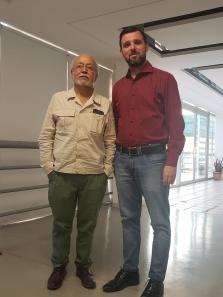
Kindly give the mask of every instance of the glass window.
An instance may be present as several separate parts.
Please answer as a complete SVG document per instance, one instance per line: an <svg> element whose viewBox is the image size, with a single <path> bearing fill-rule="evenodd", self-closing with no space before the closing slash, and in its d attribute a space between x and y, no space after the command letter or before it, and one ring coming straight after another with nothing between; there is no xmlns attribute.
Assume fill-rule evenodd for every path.
<svg viewBox="0 0 223 297"><path fill-rule="evenodd" d="M207 177L206 176L206 163L207 135L207 127L208 119L207 115L205 115L197 114L196 125L196 130L195 149L195 179L199 179Z"/></svg>
<svg viewBox="0 0 223 297"><path fill-rule="evenodd" d="M192 181L193 179L194 163L193 159L194 151L194 144L195 124L195 113L191 111L184 109L182 111L185 123L185 128L184 133L186 140L185 144L184 149L181 156L181 173L180 180L181 182Z"/></svg>
<svg viewBox="0 0 223 297"><path fill-rule="evenodd" d="M213 175L213 166L215 158L215 135L216 123L216 119L214 115L210 115L209 118L209 128L208 139L209 137L208 144L208 177L212 177Z"/></svg>
<svg viewBox="0 0 223 297"><path fill-rule="evenodd" d="M213 168L213 164L215 156L215 131L216 119L214 115L193 106L191 106L185 103L183 106L184 107L182 111L185 123L185 128L184 133L186 140L185 144L184 149L179 160L177 176L175 185L179 185L183 183L189 183L194 182L198 180L206 179L212 177Z"/></svg>

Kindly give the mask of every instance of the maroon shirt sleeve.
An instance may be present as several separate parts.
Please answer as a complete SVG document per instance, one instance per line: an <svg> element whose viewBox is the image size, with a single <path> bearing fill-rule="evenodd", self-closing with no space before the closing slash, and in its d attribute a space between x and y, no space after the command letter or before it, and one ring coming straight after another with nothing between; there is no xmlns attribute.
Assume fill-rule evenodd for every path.
<svg viewBox="0 0 223 297"><path fill-rule="evenodd" d="M167 145L167 158L165 164L169 166L176 166L177 164L178 158L183 149L185 141L185 138L183 134L184 126L184 121L182 115L181 102L177 85L175 78L170 74L166 82L165 98L164 99L165 103L166 123L168 127L169 137Z"/></svg>

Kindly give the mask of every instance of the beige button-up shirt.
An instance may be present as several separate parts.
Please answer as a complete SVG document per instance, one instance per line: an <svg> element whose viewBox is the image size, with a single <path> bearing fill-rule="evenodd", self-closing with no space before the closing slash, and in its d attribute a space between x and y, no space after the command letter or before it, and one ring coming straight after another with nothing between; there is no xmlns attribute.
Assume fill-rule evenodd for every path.
<svg viewBox="0 0 223 297"><path fill-rule="evenodd" d="M108 99L100 95L93 93L92 97L82 106L81 102L76 95L74 89L72 89L54 94L49 105L43 124L39 138L40 160L41 165L47 174L54 170L65 173L80 174L99 174L105 172L108 177L113 172L113 161L115 150L115 141L116 137L114 120L111 103Z"/></svg>

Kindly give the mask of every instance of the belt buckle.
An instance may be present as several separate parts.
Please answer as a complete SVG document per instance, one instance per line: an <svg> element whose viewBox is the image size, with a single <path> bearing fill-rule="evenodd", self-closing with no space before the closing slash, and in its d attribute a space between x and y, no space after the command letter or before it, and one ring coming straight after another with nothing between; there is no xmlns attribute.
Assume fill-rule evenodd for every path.
<svg viewBox="0 0 223 297"><path fill-rule="evenodd" d="M136 147L132 147L128 148L128 155L131 156L138 156L142 154L142 151L140 146L138 147L134 146Z"/></svg>

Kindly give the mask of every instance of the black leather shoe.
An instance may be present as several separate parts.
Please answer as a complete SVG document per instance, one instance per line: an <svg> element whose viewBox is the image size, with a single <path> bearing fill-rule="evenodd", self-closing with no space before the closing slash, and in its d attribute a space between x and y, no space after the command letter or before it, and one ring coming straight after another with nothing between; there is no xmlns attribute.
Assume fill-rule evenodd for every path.
<svg viewBox="0 0 223 297"><path fill-rule="evenodd" d="M129 286L139 285L139 275L138 271L132 272L128 272L121 269L117 274L114 279L113 279L107 283L103 286L103 291L106 292L112 292L119 291Z"/></svg>
<svg viewBox="0 0 223 297"><path fill-rule="evenodd" d="M163 282L155 281L154 281L150 279L147 284L145 289L142 294L141 297L163 297L164 291L164 287Z"/></svg>
<svg viewBox="0 0 223 297"><path fill-rule="evenodd" d="M76 272L76 277L77 275L80 279L83 286L84 287L88 289L92 289L96 288L96 284L94 280L93 279L93 275L89 270L88 268L80 266L78 266Z"/></svg>
<svg viewBox="0 0 223 297"><path fill-rule="evenodd" d="M54 290L59 289L62 285L64 279L66 275L66 271L65 266L61 266L59 267L55 267L48 280L47 284L47 288L50 290Z"/></svg>

